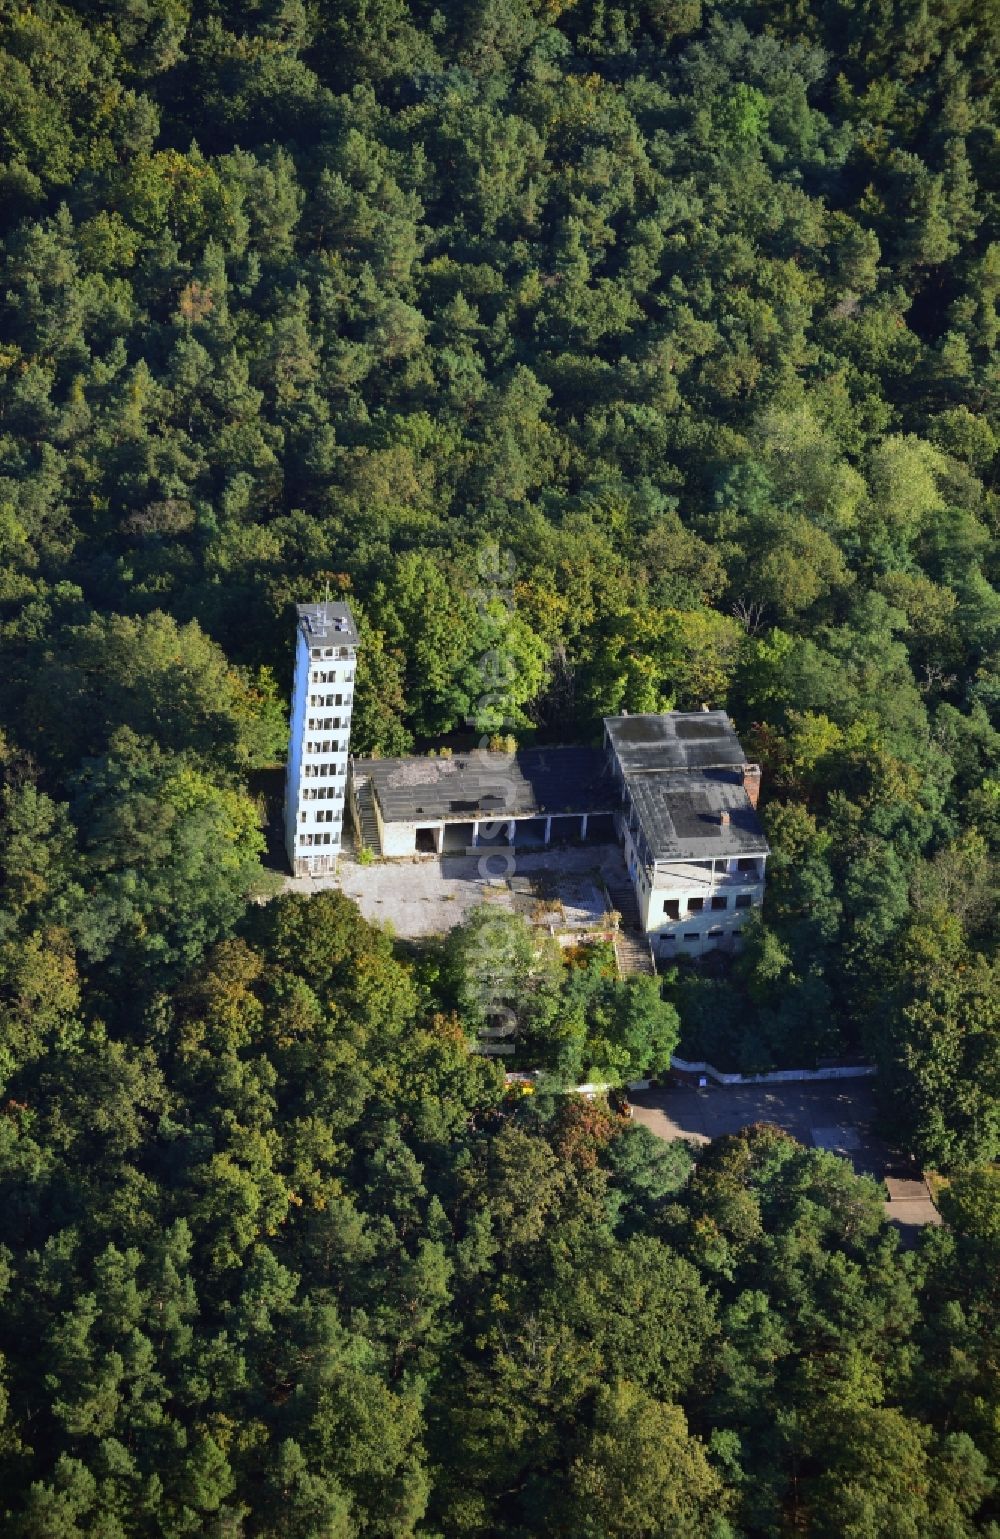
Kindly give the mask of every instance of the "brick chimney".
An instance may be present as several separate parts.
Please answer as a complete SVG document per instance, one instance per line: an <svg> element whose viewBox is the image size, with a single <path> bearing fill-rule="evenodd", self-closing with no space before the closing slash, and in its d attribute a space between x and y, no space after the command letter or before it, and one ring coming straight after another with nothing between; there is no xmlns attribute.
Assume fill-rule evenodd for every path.
<svg viewBox="0 0 1000 1539"><path fill-rule="evenodd" d="M744 788L754 809L756 809L758 804L761 784L761 769L759 764L744 764L742 770Z"/></svg>

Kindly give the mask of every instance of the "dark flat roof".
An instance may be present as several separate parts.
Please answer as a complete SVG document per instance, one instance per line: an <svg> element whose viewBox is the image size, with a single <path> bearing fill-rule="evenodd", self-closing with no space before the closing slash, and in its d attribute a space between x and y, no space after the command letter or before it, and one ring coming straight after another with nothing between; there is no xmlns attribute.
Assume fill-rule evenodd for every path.
<svg viewBox="0 0 1000 1539"><path fill-rule="evenodd" d="M324 645L343 645L358 646L358 634L353 615L348 605L341 601L327 601L310 604L297 605L296 610L299 626L309 646Z"/></svg>
<svg viewBox="0 0 1000 1539"><path fill-rule="evenodd" d="M605 718L605 725L624 773L629 776L634 772L739 766L747 761L731 721L723 710L704 712L676 712L609 717Z"/></svg>
<svg viewBox="0 0 1000 1539"><path fill-rule="evenodd" d="M514 817L613 812L621 802L600 750L586 747L552 747L520 750L513 754L475 750L445 758L356 759L353 770L355 777L369 777L386 822L455 821Z"/></svg>
<svg viewBox="0 0 1000 1539"><path fill-rule="evenodd" d="M724 711L609 718L605 720L623 764L626 783L653 859L678 861L768 854L767 842L743 784L744 753ZM370 779L386 823L457 822L490 819L610 813L621 808L621 794L608 769L604 751L595 748L564 746L518 750L514 755L476 750L445 758L415 757L355 760L353 775Z"/></svg>
<svg viewBox="0 0 1000 1539"><path fill-rule="evenodd" d="M628 786L645 836L654 860L687 860L764 855L770 850L739 773L722 769L688 771L641 772L628 775ZM720 814L728 812L728 822L722 823Z"/></svg>

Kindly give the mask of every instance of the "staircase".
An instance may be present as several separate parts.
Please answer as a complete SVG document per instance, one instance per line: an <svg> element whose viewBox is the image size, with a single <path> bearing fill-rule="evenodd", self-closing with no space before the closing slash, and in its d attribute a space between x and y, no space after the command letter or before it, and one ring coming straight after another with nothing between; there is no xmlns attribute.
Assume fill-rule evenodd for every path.
<svg viewBox="0 0 1000 1539"><path fill-rule="evenodd" d="M643 934L637 930L630 929L626 931L619 931L614 938L614 946L619 972L622 977L639 974L656 977L656 970L649 943Z"/></svg>
<svg viewBox="0 0 1000 1539"><path fill-rule="evenodd" d="M638 930L640 923L640 913L633 886L626 876L620 878L605 876L605 885L612 907L621 917L622 928Z"/></svg>
<svg viewBox="0 0 1000 1539"><path fill-rule="evenodd" d="M626 875L620 877L605 877L606 888L611 905L621 917L620 930L615 934L614 945L619 972L622 977L638 974L656 976L656 970L648 940L641 929L640 913L634 889Z"/></svg>
<svg viewBox="0 0 1000 1539"><path fill-rule="evenodd" d="M355 780L354 787L357 809L357 815L354 820L354 841L357 854L363 848L370 850L379 859L382 854L378 825L374 807L372 787L369 780L360 781ZM358 826L358 816L360 820L360 830Z"/></svg>

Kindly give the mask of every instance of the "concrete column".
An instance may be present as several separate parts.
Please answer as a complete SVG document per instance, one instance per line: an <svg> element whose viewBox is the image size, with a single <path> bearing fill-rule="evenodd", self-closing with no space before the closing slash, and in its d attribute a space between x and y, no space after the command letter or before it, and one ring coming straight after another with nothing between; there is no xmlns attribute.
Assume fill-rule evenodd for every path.
<svg viewBox="0 0 1000 1539"><path fill-rule="evenodd" d="M582 814L581 831L581 840L586 840L588 821L588 814Z"/></svg>
<svg viewBox="0 0 1000 1539"><path fill-rule="evenodd" d="M508 827L507 836L508 844L513 845L515 837L515 822L512 818L508 823Z"/></svg>
<svg viewBox="0 0 1000 1539"><path fill-rule="evenodd" d="M545 822L544 842L547 846L551 840L551 835L552 817L547 815Z"/></svg>
<svg viewBox="0 0 1000 1539"><path fill-rule="evenodd" d="M473 834L472 841L473 847L478 846L479 838L479 825L478 821L473 821Z"/></svg>
<svg viewBox="0 0 1000 1539"><path fill-rule="evenodd" d="M443 853L445 829L443 824L436 832L436 848L439 855Z"/></svg>

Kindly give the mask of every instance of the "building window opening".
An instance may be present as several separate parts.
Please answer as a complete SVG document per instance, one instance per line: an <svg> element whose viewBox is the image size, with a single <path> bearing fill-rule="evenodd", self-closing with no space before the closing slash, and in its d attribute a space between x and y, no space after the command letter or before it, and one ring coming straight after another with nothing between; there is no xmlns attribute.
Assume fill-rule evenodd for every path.
<svg viewBox="0 0 1000 1539"><path fill-rule="evenodd" d="M752 873L756 875L757 869L757 863L755 859L751 858L740 858L737 862L737 870L742 873Z"/></svg>
<svg viewBox="0 0 1000 1539"><path fill-rule="evenodd" d="M752 896L749 894L738 894L735 899L735 905L736 909L745 909L751 907L752 903Z"/></svg>
<svg viewBox="0 0 1000 1539"><path fill-rule="evenodd" d="M699 937L698 932L686 932L683 937L685 942L690 943L698 941Z"/></svg>
<svg viewBox="0 0 1000 1539"><path fill-rule="evenodd" d="M417 853L425 853L429 854L436 853L436 830L432 828L417 828L415 839L415 849Z"/></svg>
<svg viewBox="0 0 1000 1539"><path fill-rule="evenodd" d="M724 895L720 896L713 896L711 900L711 907L713 911L725 911L728 907L728 898Z"/></svg>
<svg viewBox="0 0 1000 1539"><path fill-rule="evenodd" d="M668 899L664 901L663 910L665 916L674 920L680 919L680 903L678 899Z"/></svg>
<svg viewBox="0 0 1000 1539"><path fill-rule="evenodd" d="M704 908L704 899L700 897L695 898L689 898L688 903L688 912L694 914L703 912Z"/></svg>

